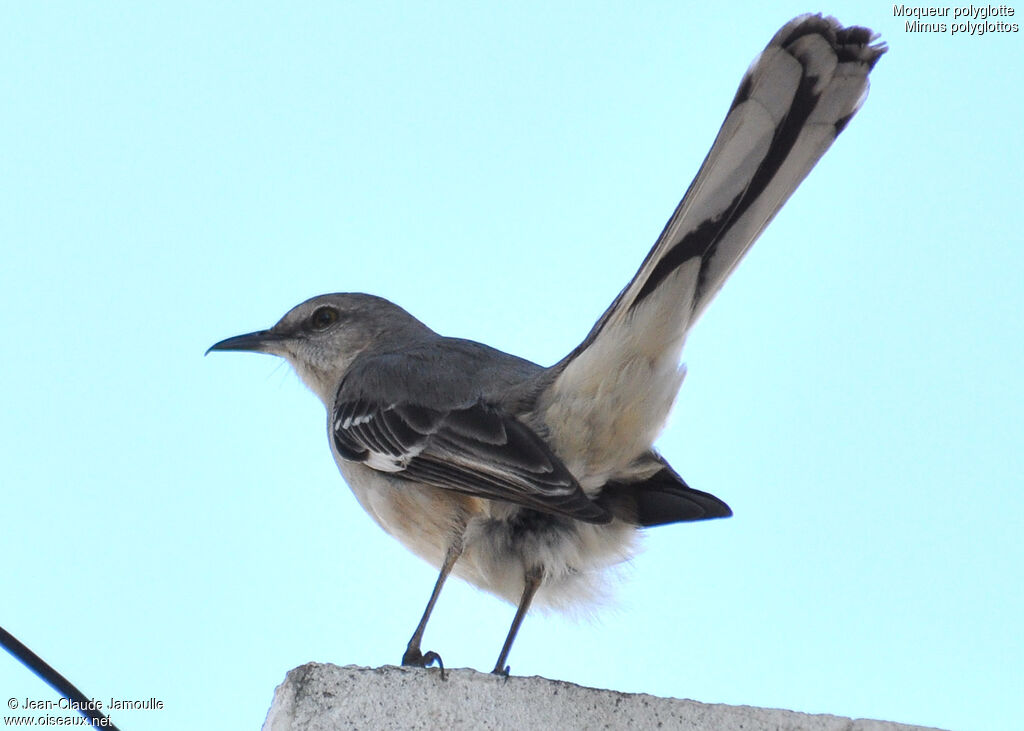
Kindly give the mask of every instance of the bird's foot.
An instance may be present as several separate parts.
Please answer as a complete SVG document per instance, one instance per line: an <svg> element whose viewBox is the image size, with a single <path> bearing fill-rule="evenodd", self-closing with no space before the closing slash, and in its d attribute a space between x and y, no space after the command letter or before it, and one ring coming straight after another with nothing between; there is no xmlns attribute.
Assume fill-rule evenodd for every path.
<svg viewBox="0 0 1024 731"><path fill-rule="evenodd" d="M510 666L506 665L503 669L500 665L494 668L491 672L493 674L503 678L507 681L509 677L510 673Z"/></svg>
<svg viewBox="0 0 1024 731"><path fill-rule="evenodd" d="M443 663L438 653L431 651L424 653L417 647L408 647L403 656L401 666L414 667L421 667L425 668L436 663L440 669L440 673L442 680L446 679L445 671Z"/></svg>

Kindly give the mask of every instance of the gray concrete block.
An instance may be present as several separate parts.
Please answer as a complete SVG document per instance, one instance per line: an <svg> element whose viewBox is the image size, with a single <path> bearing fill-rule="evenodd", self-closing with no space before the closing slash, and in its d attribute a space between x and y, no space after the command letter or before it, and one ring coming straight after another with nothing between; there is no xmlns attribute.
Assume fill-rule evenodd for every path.
<svg viewBox="0 0 1024 731"><path fill-rule="evenodd" d="M827 715L812 715L783 710L714 704L589 688L539 677L512 677L505 679L467 669L448 670L443 681L439 670L385 666L377 669L312 663L291 670L277 690L262 731L333 731L337 729L681 729L692 731L731 729L746 731L911 731L925 728L872 720L857 720Z"/></svg>

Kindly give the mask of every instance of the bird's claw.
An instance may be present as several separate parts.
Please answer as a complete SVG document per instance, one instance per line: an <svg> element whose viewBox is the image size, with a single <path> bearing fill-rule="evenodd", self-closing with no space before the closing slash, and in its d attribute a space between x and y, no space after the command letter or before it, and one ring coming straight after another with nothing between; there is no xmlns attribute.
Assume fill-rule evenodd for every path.
<svg viewBox="0 0 1024 731"><path fill-rule="evenodd" d="M403 655L401 666L426 668L435 663L437 664L440 670L441 680L447 679L443 663L439 654L433 651L428 651L424 653L418 648L413 648L409 647Z"/></svg>

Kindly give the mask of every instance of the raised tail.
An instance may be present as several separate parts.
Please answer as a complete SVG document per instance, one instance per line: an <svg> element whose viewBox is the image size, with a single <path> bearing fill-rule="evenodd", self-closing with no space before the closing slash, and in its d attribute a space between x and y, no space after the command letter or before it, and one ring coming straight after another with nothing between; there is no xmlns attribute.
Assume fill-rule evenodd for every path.
<svg viewBox="0 0 1024 731"><path fill-rule="evenodd" d="M834 18L805 14L785 24L753 62L742 81L722 127L701 168L636 275L605 312L582 343L552 370L557 374L540 403L539 411L557 440L556 450L585 487L616 475L650 447L665 420L683 376L679 363L684 337L748 249L862 105L868 92L868 75L886 48L867 27L842 27Z"/></svg>

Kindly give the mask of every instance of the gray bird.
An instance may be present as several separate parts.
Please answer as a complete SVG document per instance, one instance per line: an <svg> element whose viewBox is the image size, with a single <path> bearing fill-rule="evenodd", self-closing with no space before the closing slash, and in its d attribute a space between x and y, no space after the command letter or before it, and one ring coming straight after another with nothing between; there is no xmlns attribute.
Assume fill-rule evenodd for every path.
<svg viewBox="0 0 1024 731"><path fill-rule="evenodd" d="M441 664L436 652L420 650L425 626L450 572L519 606L493 672L506 675L510 646L531 603L563 608L595 598L607 569L632 555L639 528L731 516L730 508L718 498L689 487L653 447L684 377L680 355L686 334L750 246L865 101L869 73L886 48L869 28L841 26L835 19L804 14L784 26L747 70L721 129L698 174L640 268L579 346L554 366L544 367L476 342L439 335L392 302L365 293L331 294L313 298L292 309L272 328L223 340L209 349L265 352L285 358L327 407L329 443L337 465L363 508L383 529L441 571L427 606L402 658L403 665Z"/></svg>

